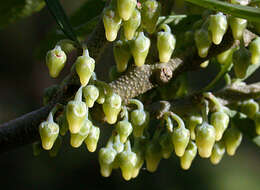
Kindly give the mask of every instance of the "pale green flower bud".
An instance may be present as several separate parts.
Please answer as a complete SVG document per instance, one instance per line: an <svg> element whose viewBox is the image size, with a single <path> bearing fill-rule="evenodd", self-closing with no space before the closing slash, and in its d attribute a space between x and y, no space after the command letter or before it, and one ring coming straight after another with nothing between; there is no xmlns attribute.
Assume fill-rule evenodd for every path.
<svg viewBox="0 0 260 190"><path fill-rule="evenodd" d="M110 124L112 124L116 123L117 119L117 117L121 109L121 105L122 101L121 97L115 93L112 93L107 96L105 101L103 105L103 110L106 117L106 121Z"/></svg>
<svg viewBox="0 0 260 190"><path fill-rule="evenodd" d="M87 85L87 86L83 88L83 94L85 98L85 100L87 107L92 108L96 100L98 99L99 95L99 90L96 86L92 85Z"/></svg>
<svg viewBox="0 0 260 190"><path fill-rule="evenodd" d="M83 54L83 55L78 57L75 63L76 71L79 77L80 81L80 82L83 86L87 85L94 71L95 67L95 60L89 56L88 51L89 50L85 50Z"/></svg>
<svg viewBox="0 0 260 190"><path fill-rule="evenodd" d="M255 114L259 111L259 106L257 102L252 99L245 101L241 103L241 112L248 116L248 117L253 119Z"/></svg>
<svg viewBox="0 0 260 190"><path fill-rule="evenodd" d="M246 28L247 24L247 21L248 20L239 18L231 16L229 18L230 28L231 26L233 36L235 40L239 40L243 37L243 33Z"/></svg>
<svg viewBox="0 0 260 190"><path fill-rule="evenodd" d="M189 169L192 163L192 162L196 156L197 152L197 148L196 144L192 141L190 141L182 157L180 157L180 161L182 169L187 170Z"/></svg>
<svg viewBox="0 0 260 190"><path fill-rule="evenodd" d="M133 128L130 122L126 120L121 120L123 121L118 122L116 126L116 130L120 136L120 141L123 143L125 143L128 137L129 137L133 130Z"/></svg>
<svg viewBox="0 0 260 190"><path fill-rule="evenodd" d="M151 34L155 31L156 27L156 24L158 19L160 15L161 10L161 6L159 2L155 0L148 0L143 3L142 4L141 14L142 18L142 24L144 28L145 28L147 32Z"/></svg>
<svg viewBox="0 0 260 190"><path fill-rule="evenodd" d="M165 31L158 32L157 37L157 50L158 48L160 62L168 62L170 59L173 52L175 48L176 40L173 34L171 33L170 29L167 25L163 26L166 28Z"/></svg>
<svg viewBox="0 0 260 190"><path fill-rule="evenodd" d="M79 132L81 127L85 120L88 110L86 105L83 101L82 103L82 88L80 88L77 93L74 100L68 102L67 106L66 107L66 117L69 125L69 129L71 133L77 133Z"/></svg>
<svg viewBox="0 0 260 190"><path fill-rule="evenodd" d="M210 159L211 163L215 165L219 163L224 155L225 151L225 146L223 142L224 141L219 141L218 143L217 141L213 147L212 153Z"/></svg>
<svg viewBox="0 0 260 190"><path fill-rule="evenodd" d="M129 49L129 47L127 43L120 40L114 44L113 51L115 60L117 67L117 71L120 72L124 72L127 68L128 62L131 57L131 53Z"/></svg>
<svg viewBox="0 0 260 190"><path fill-rule="evenodd" d="M122 20L119 16L119 15L116 10L115 10L111 7L106 7L104 11L103 20L105 31L106 37L108 41L114 41L116 39L119 28L120 30L120 25L122 21Z"/></svg>
<svg viewBox="0 0 260 190"><path fill-rule="evenodd" d="M173 146L170 134L167 132L166 132L162 134L159 139L159 143L161 147L162 157L166 159L168 159L171 155L171 154L173 151Z"/></svg>
<svg viewBox="0 0 260 190"><path fill-rule="evenodd" d="M132 40L134 36L136 31L141 24L141 15L140 13L136 8L133 12L133 13L129 20L125 21L123 24L124 31L124 35L127 40Z"/></svg>
<svg viewBox="0 0 260 190"><path fill-rule="evenodd" d="M105 177L109 177L111 175L113 163L116 157L117 153L112 147L113 146L108 146L104 148L100 148L99 155L100 171L102 176Z"/></svg>
<svg viewBox="0 0 260 190"><path fill-rule="evenodd" d="M64 68L65 64L67 58L65 53L61 48L60 46L56 46L53 50L48 51L46 57L46 64L49 70L49 72L50 76L54 78L58 77L59 74L63 68Z"/></svg>
<svg viewBox="0 0 260 190"><path fill-rule="evenodd" d="M71 134L70 143L72 147L76 148L80 147L83 142L87 137L88 136L92 126L93 125L91 121L86 118L78 133Z"/></svg>
<svg viewBox="0 0 260 190"><path fill-rule="evenodd" d="M253 40L250 44L250 47L249 47L251 54L252 54L251 59L252 64L256 64L260 63L260 37L257 37L257 38Z"/></svg>
<svg viewBox="0 0 260 190"><path fill-rule="evenodd" d="M137 3L137 0L117 0L117 7L118 13L121 18L126 21L130 19L131 15L132 15Z"/></svg>
<svg viewBox="0 0 260 190"><path fill-rule="evenodd" d="M199 56L203 58L207 57L208 53L210 47L212 42L211 41L211 37L208 31L202 28L198 30L196 30L195 35L195 41L198 51Z"/></svg>
<svg viewBox="0 0 260 190"><path fill-rule="evenodd" d="M218 141L221 139L224 132L227 128L229 123L229 116L225 113L222 111L216 111L218 112L214 112L211 116L211 119L210 124L214 126L215 130L215 138L216 136L215 140Z"/></svg>
<svg viewBox="0 0 260 190"><path fill-rule="evenodd" d="M97 127L93 125L92 126L90 130L89 134L85 140L86 141L84 141L87 147L87 148L90 152L94 152L96 150L98 141L99 139L100 134L100 130L99 127Z"/></svg>
<svg viewBox="0 0 260 190"><path fill-rule="evenodd" d="M244 78L246 75L248 71L248 69L251 64L251 54L249 50L244 47L240 47L240 49L235 51L233 54L233 57L232 57L234 65L234 69L236 77L240 78Z"/></svg>
<svg viewBox="0 0 260 190"><path fill-rule="evenodd" d="M140 66L144 65L145 61L149 51L150 45L151 44L150 39L145 36L143 32L140 32L137 37L137 38L132 41L130 45L131 52L134 58L135 64L135 65L139 67Z"/></svg>
<svg viewBox="0 0 260 190"><path fill-rule="evenodd" d="M130 141L128 140L125 145L125 147L124 151L119 154L120 166L122 173L123 178L126 180L130 180L132 178L133 172L134 169L137 163L137 157L135 153L131 151L131 148Z"/></svg>
<svg viewBox="0 0 260 190"><path fill-rule="evenodd" d="M222 13L218 13L218 14L210 16L209 31L211 31L212 35L212 42L217 45L221 43L223 37L227 30L228 26L227 20L226 16Z"/></svg>
<svg viewBox="0 0 260 190"><path fill-rule="evenodd" d="M190 139L190 134L189 130L183 127L177 127L173 129L172 138L172 142L174 146L175 154L180 157L183 156L183 155L188 144Z"/></svg>
<svg viewBox="0 0 260 190"><path fill-rule="evenodd" d="M161 147L159 143L155 140L153 140L147 143L145 153L146 167L149 172L155 172L157 169L160 161L162 157L161 152Z"/></svg>
<svg viewBox="0 0 260 190"><path fill-rule="evenodd" d="M196 131L196 144L198 148L199 155L203 158L209 158L212 152L212 149L214 145L216 136L215 134L215 130L214 126L211 125L206 122L201 123L203 124L197 126Z"/></svg>
<svg viewBox="0 0 260 190"><path fill-rule="evenodd" d="M46 150L50 150L53 146L54 143L58 136L59 132L59 127L53 120L53 116L51 112L48 117L47 121L42 122L39 126L39 131L42 143L42 147Z"/></svg>
<svg viewBox="0 0 260 190"><path fill-rule="evenodd" d="M226 150L228 155L233 156L235 153L238 147L241 143L242 139L242 134L237 128L233 127L227 129L224 135L224 141Z"/></svg>
<svg viewBox="0 0 260 190"><path fill-rule="evenodd" d="M231 62L232 61L232 57L233 53L236 49L237 48L231 48L223 52L217 56L217 59L220 64L227 64Z"/></svg>

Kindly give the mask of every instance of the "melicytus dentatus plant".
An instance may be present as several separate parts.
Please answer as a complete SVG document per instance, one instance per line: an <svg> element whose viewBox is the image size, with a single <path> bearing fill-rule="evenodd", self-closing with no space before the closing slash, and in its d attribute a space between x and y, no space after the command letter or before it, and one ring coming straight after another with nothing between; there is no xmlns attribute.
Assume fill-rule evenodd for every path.
<svg viewBox="0 0 260 190"><path fill-rule="evenodd" d="M154 0L113 0L107 1L96 27L86 42L81 39L60 40L53 49L47 52L46 61L50 76L54 78L58 77L65 65L70 50L75 48L79 54L71 68L70 72L64 81L58 86L47 88L44 96L45 110L42 117L45 121L38 120L34 127L39 131L40 141L33 144L34 155L40 154L42 150L47 150L52 157L57 155L64 136L69 135L71 146L75 148L85 145L90 152L98 151L101 175L108 178L113 170L120 169L125 180L129 180L138 176L140 169L144 167L150 172L155 172L159 165L161 159L168 159L172 156L179 157L181 167L185 170L189 169L195 157L209 158L212 164L218 164L225 154L234 156L243 138L248 138L260 146L260 113L258 101L260 97L260 83L246 84L244 81L255 72L260 65L260 14L259 3L249 2L240 6L240 0L234 0L226 2L214 0L186 0L190 3L179 0L160 1ZM205 87L197 91L192 92L185 76L186 72L200 70L210 64L216 64L220 68L214 79ZM96 67L102 66L98 59L104 47L108 42L112 44L115 63L115 67L111 68L111 83L99 80L95 72ZM111 135L105 145L99 144L99 139L102 135L102 131L104 127L111 129ZM216 85L222 78L226 83L216 90ZM183 14L175 14L176 10L182 10ZM198 6L205 6L210 9L204 9ZM66 48L70 44L70 49Z"/></svg>

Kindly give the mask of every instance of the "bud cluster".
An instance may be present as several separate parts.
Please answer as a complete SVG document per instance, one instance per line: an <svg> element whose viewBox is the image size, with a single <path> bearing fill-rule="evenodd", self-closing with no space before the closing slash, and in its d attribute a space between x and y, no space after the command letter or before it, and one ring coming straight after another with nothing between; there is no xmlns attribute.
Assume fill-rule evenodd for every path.
<svg viewBox="0 0 260 190"><path fill-rule="evenodd" d="M200 112L185 113L182 118L173 112L168 111L162 116L161 127L154 126L154 122L150 122L150 114L144 108L142 102L137 99L129 99L125 105L120 96L113 91L106 83L97 80L94 72L95 68L95 61L89 54L88 49L83 48L83 54L77 58L72 68L76 73L79 79L80 87L74 96L61 108L57 105L49 114L48 119L39 125L39 132L41 139L41 143L35 143L33 147L34 155L39 155L42 150L48 150L50 156L56 156L62 144L62 137L69 132L70 136L70 145L76 149L84 143L90 152L94 152L97 148L101 130L95 124L90 115L90 110L97 104L101 105L106 123L113 126L112 133L105 146L99 150L99 163L102 176L107 177L111 175L113 169L120 169L124 179L129 180L138 176L140 170L144 164L149 172L156 172L161 159L169 159L173 152L180 158L180 165L185 170L189 169L197 154L203 158L210 158L211 164L219 164L226 151L229 156L234 155L242 140L242 133L233 120L234 114L230 108L223 106L217 98L210 93L204 93L202 98L205 104ZM156 45L158 52L158 59L161 63L168 62L171 58L176 45L176 39L172 32L172 28L165 23L160 23L161 6L159 1L153 0L142 0L140 4L137 0L112 0L103 12L103 21L106 39L111 42L116 40L122 25L122 32L119 40L112 45L117 72L125 72L132 58L136 67L140 67L145 64L151 45L151 39L156 39ZM194 24L193 30L185 33L184 43L194 40L199 56L203 58L207 57L212 44L219 45L222 41L225 34L230 26L233 38L240 41L240 47L233 47L217 56L217 60L222 66L233 65L236 78L244 79L248 74L252 65L260 64L260 38L256 37L250 44L248 48L245 47L242 36L247 24L247 20L225 15L221 12L211 15L204 20L200 20ZM51 77L57 77L66 64L66 54L62 45L58 43L53 50L47 51L46 62ZM254 121L256 134L260 136L260 116L259 105L255 100L251 99L237 103L235 110L243 117ZM180 97L187 93L186 84L182 83L176 91L176 97ZM200 65L205 68L210 61L206 61ZM50 100L49 96L46 101Z"/></svg>
<svg viewBox="0 0 260 190"><path fill-rule="evenodd" d="M127 66L132 56L133 57L135 65L139 67L145 64L146 59L151 45L151 40L146 36L150 36L156 32L157 34L157 46L159 57L160 62L168 62L170 59L175 48L176 39L172 33L170 28L167 24L158 25L158 20L161 13L161 6L159 2L155 0L146 0L141 3L134 0L113 0L108 7L104 9L103 16L103 21L107 40L112 41L116 40L120 27L123 26L123 32L120 37L120 40L114 43L114 56L117 67L117 72L124 72L127 68Z"/></svg>

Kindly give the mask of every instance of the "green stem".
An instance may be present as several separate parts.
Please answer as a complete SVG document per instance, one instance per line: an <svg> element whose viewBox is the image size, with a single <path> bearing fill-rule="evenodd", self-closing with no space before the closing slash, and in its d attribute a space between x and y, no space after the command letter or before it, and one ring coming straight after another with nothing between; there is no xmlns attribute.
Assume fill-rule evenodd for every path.
<svg viewBox="0 0 260 190"><path fill-rule="evenodd" d="M166 113L164 116L164 120L166 121L166 125L167 129L171 132L173 131L173 124L171 119Z"/></svg>
<svg viewBox="0 0 260 190"><path fill-rule="evenodd" d="M127 121L129 120L129 116L128 111L126 106L123 106L122 109L123 114L124 118L124 120L128 120Z"/></svg>
<svg viewBox="0 0 260 190"><path fill-rule="evenodd" d="M208 92L209 93L203 93L203 95L204 97L209 99L215 104L217 111L221 111L223 108L222 104L218 101L218 100L212 93Z"/></svg>
<svg viewBox="0 0 260 190"><path fill-rule="evenodd" d="M159 29L163 29L165 31L163 32L167 32L171 33L171 31L170 27L166 24L162 24L159 28Z"/></svg>
<svg viewBox="0 0 260 190"><path fill-rule="evenodd" d="M204 99L203 103L204 103L203 107L202 108L202 112L203 122L208 122L208 117L209 109L209 105L208 101Z"/></svg>
<svg viewBox="0 0 260 190"><path fill-rule="evenodd" d="M135 104L139 110L144 110L144 108L143 104L140 100L136 99L129 99L128 103L129 101L129 104Z"/></svg>
<svg viewBox="0 0 260 190"><path fill-rule="evenodd" d="M77 101L81 102L82 100L82 90L83 86L81 86L78 90L75 96L74 100Z"/></svg>
<svg viewBox="0 0 260 190"><path fill-rule="evenodd" d="M230 85L231 83L231 78L229 74L227 72L224 76L224 77L226 84L226 85Z"/></svg>
<svg viewBox="0 0 260 190"><path fill-rule="evenodd" d="M178 123L178 127L183 128L185 128L185 125L182 119L176 114L172 112L168 112L168 113L171 117L171 118L177 122Z"/></svg>
<svg viewBox="0 0 260 190"><path fill-rule="evenodd" d="M222 12L226 14L230 14L234 16L246 19L249 21L257 22L260 23L260 9L252 7L239 5L235 4L231 4L229 3L216 0L186 0L186 1L199 6L209 9Z"/></svg>
<svg viewBox="0 0 260 190"><path fill-rule="evenodd" d="M223 67L222 66L220 71L217 75L206 87L202 89L202 92L206 92L212 89L219 81L226 73L228 73L233 66L233 63L231 62L227 64L226 63Z"/></svg>

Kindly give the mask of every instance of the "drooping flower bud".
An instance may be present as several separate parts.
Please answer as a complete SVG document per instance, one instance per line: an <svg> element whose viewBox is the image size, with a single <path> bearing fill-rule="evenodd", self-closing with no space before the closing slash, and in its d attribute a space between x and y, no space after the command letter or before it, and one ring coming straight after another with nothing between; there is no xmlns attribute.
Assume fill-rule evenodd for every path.
<svg viewBox="0 0 260 190"><path fill-rule="evenodd" d="M242 134L237 128L233 127L227 129L224 135L224 141L226 150L228 155L233 156L235 153L242 140Z"/></svg>
<svg viewBox="0 0 260 190"><path fill-rule="evenodd" d="M171 155L171 154L173 151L173 147L171 137L169 133L167 132L166 132L162 134L159 139L159 143L161 147L162 157L166 159L168 159Z"/></svg>
<svg viewBox="0 0 260 190"><path fill-rule="evenodd" d="M72 147L76 148L80 147L83 142L87 137L88 136L92 126L93 125L91 121L86 117L86 118L78 133L71 134L70 143Z"/></svg>
<svg viewBox="0 0 260 190"><path fill-rule="evenodd" d="M193 115L189 117L188 126L189 132L190 130L190 135L192 140L195 140L196 135L195 130L197 126L197 125L201 124L203 120L202 117L203 116L197 115Z"/></svg>
<svg viewBox="0 0 260 190"><path fill-rule="evenodd" d="M114 124L117 120L117 117L121 109L121 105L122 101L121 97L115 93L112 93L107 96L103 105L103 110L106 117L106 121L110 124Z"/></svg>
<svg viewBox="0 0 260 190"><path fill-rule="evenodd" d="M137 2L137 0L117 0L117 8L119 16L125 21L129 20L133 13L133 12L135 9Z"/></svg>
<svg viewBox="0 0 260 190"><path fill-rule="evenodd" d="M218 141L221 139L224 132L227 128L229 123L229 116L225 113L222 111L216 111L218 112L214 112L211 116L210 124L214 126L215 130L215 138L216 136L215 140Z"/></svg>
<svg viewBox="0 0 260 190"><path fill-rule="evenodd" d="M99 127L97 127L93 125L92 126L88 135L84 142L85 142L86 145L88 150L91 152L94 152L96 150L98 141L99 139L100 134L100 130Z"/></svg>
<svg viewBox="0 0 260 190"><path fill-rule="evenodd" d="M214 126L211 125L204 121L202 124L197 126L196 131L196 144L198 148L199 155L204 158L206 158L210 157L215 140L216 136L215 134L215 130Z"/></svg>
<svg viewBox="0 0 260 190"><path fill-rule="evenodd" d="M217 164L219 163L224 155L225 151L225 146L223 141L219 141L218 143L217 141L213 147L212 153L210 159L211 163L216 165Z"/></svg>
<svg viewBox="0 0 260 190"><path fill-rule="evenodd" d="M106 38L109 41L114 41L116 39L119 28L120 30L120 25L122 21L122 20L116 10L112 7L108 7L104 9L103 21L105 30Z"/></svg>
<svg viewBox="0 0 260 190"><path fill-rule="evenodd" d="M131 122L133 126L133 133L135 137L141 137L143 134L144 129L148 126L149 122L149 113L141 109L137 109L131 112Z"/></svg>
<svg viewBox="0 0 260 190"><path fill-rule="evenodd" d="M217 59L220 64L227 64L231 62L232 61L232 57L233 53L236 49L237 48L231 48L223 52L217 56Z"/></svg>
<svg viewBox="0 0 260 190"><path fill-rule="evenodd" d="M120 140L120 136L118 133L115 137L114 135L113 143L113 147L117 152L118 153L122 152L124 149L124 142L123 144Z"/></svg>
<svg viewBox="0 0 260 190"><path fill-rule="evenodd" d="M140 25L141 23L141 15L140 13L136 8L133 12L133 13L129 20L125 21L123 24L124 31L124 35L127 40L132 40L136 31Z"/></svg>
<svg viewBox="0 0 260 190"><path fill-rule="evenodd" d="M124 72L127 68L128 62L131 57L131 55L128 44L127 43L120 40L114 44L113 51L116 64L118 73L119 72Z"/></svg>
<svg viewBox="0 0 260 190"><path fill-rule="evenodd" d="M180 157L183 156L183 155L188 144L190 139L190 134L189 130L183 127L175 127L172 134L172 142L174 146L175 154Z"/></svg>
<svg viewBox="0 0 260 190"><path fill-rule="evenodd" d="M257 38L253 40L250 44L250 47L249 47L251 54L252 54L251 59L252 64L256 64L260 63L260 37L257 37Z"/></svg>
<svg viewBox="0 0 260 190"><path fill-rule="evenodd" d="M185 128L185 126L184 122L178 115L171 112L169 112L170 115L172 119L174 119L178 124L178 126L174 128L172 134L171 132L171 137L175 152L176 155L180 157L183 156L183 155L188 144L190 139L190 132L189 130Z"/></svg>
<svg viewBox="0 0 260 190"><path fill-rule="evenodd" d="M102 176L104 177L108 177L110 176L112 171L113 163L115 160L117 154L116 150L114 150L111 144L108 144L105 148L101 148L99 152L99 157L100 171Z"/></svg>
<svg viewBox="0 0 260 190"><path fill-rule="evenodd" d="M231 26L233 36L235 40L240 40L242 38L243 34L244 31L247 25L247 21L248 20L239 18L231 16L229 18L230 28Z"/></svg>
<svg viewBox="0 0 260 190"><path fill-rule="evenodd" d="M257 102L255 101L253 100L255 99L249 99L251 100L243 101L241 104L241 112L247 115L248 117L253 119L255 114L259 111L259 106Z"/></svg>
<svg viewBox="0 0 260 190"><path fill-rule="evenodd" d="M143 26L149 34L151 34L155 31L156 27L156 24L158 19L160 15L161 10L161 6L159 2L155 0L148 0L142 3L141 15L142 17L142 24Z"/></svg>
<svg viewBox="0 0 260 190"><path fill-rule="evenodd" d="M170 59L174 49L175 49L176 40L173 34L172 34L169 26L165 24L166 25L161 26L165 31L158 32L157 37L157 50L158 48L160 62L168 62Z"/></svg>
<svg viewBox="0 0 260 190"><path fill-rule="evenodd" d="M199 56L203 58L207 57L208 53L210 47L212 42L211 41L211 37L209 32L203 28L200 29L195 31L195 41L198 51Z"/></svg>
<svg viewBox="0 0 260 190"><path fill-rule="evenodd" d="M120 141L123 143L125 143L130 134L132 133L133 129L133 128L130 122L126 120L121 120L123 121L118 122L116 126L116 130L120 136Z"/></svg>
<svg viewBox="0 0 260 190"><path fill-rule="evenodd" d="M151 44L150 39L145 36L143 32L140 32L137 37L137 38L132 41L130 45L131 52L134 58L135 64L136 66L140 66L144 65L145 61L149 51L150 45Z"/></svg>
<svg viewBox="0 0 260 190"><path fill-rule="evenodd" d="M132 153L130 141L128 140L125 145L124 151L119 154L120 166L122 173L123 178L126 180L130 180L132 178L133 172L134 169L137 163L137 157L135 153L133 151Z"/></svg>
<svg viewBox="0 0 260 190"><path fill-rule="evenodd" d="M148 142L147 142L145 151L145 155L146 167L149 172L155 172L157 169L160 161L162 157L161 152L161 147L157 140L153 140Z"/></svg>
<svg viewBox="0 0 260 190"><path fill-rule="evenodd" d="M187 170L190 168L191 164L195 157L197 153L197 148L196 144L192 141L190 141L182 157L180 157L180 161L182 169Z"/></svg>
<svg viewBox="0 0 260 190"><path fill-rule="evenodd" d="M42 147L46 150L50 150L52 148L54 143L58 136L59 132L59 126L54 122L52 113L51 111L48 117L47 121L42 122L39 126L39 131L42 143Z"/></svg>
<svg viewBox="0 0 260 190"><path fill-rule="evenodd" d="M98 99L99 95L99 90L96 86L92 85L88 85L84 87L83 90L83 94L85 98L85 100L87 107L92 108L96 100Z"/></svg>
<svg viewBox="0 0 260 190"><path fill-rule="evenodd" d="M233 57L234 69L236 77L241 78L241 79L245 77L247 73L248 69L248 68L251 64L251 54L249 50L244 47L239 47L241 48L233 53Z"/></svg>
<svg viewBox="0 0 260 190"><path fill-rule="evenodd" d="M226 16L222 13L219 13L215 15L211 15L210 18L209 27L209 31L211 31L212 35L212 42L217 45L221 43L223 37L227 30L228 26L227 20Z"/></svg>
<svg viewBox="0 0 260 190"><path fill-rule="evenodd" d="M138 176L139 172L143 165L144 161L144 147L142 141L142 140L136 138L135 141L134 146L132 150L136 155L137 157L137 161L132 173L132 178L134 178Z"/></svg>
<svg viewBox="0 0 260 190"><path fill-rule="evenodd" d="M94 71L95 67L95 60L89 56L88 50L85 50L83 54L83 55L78 57L75 63L76 71L79 77L80 81L80 82L83 86L87 85Z"/></svg>
<svg viewBox="0 0 260 190"><path fill-rule="evenodd" d="M82 103L82 86L78 91L75 96L75 99L71 101L69 101L66 107L66 117L69 125L69 129L71 133L78 133L85 120L88 110L86 105L83 101Z"/></svg>
<svg viewBox="0 0 260 190"><path fill-rule="evenodd" d="M49 72L50 76L54 78L58 77L59 74L63 68L64 68L65 64L67 58L65 53L61 48L60 46L56 46L53 50L48 51L46 57L46 64L49 70Z"/></svg>

